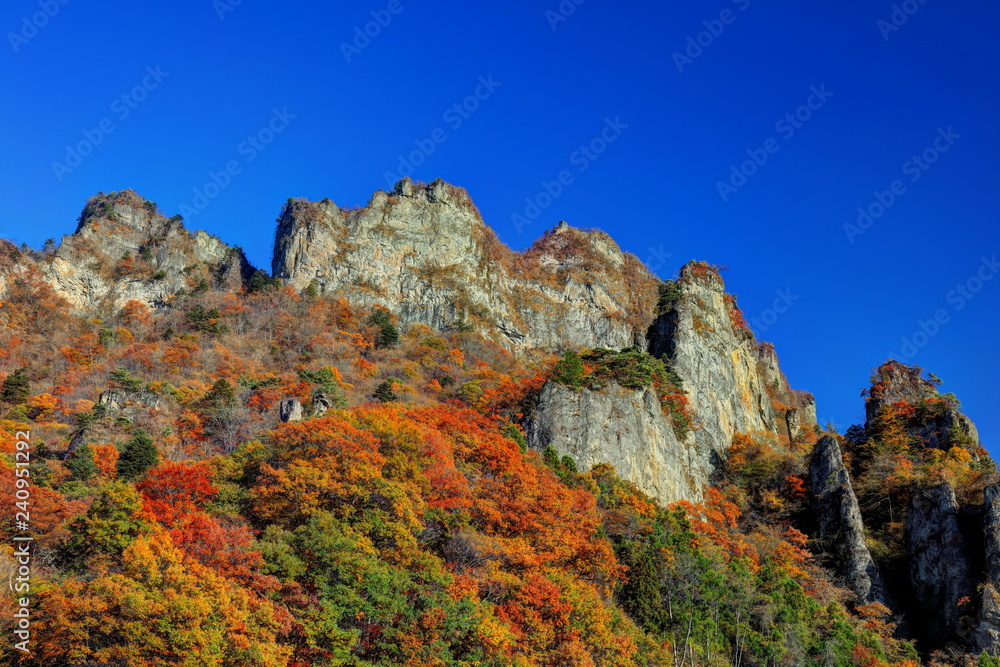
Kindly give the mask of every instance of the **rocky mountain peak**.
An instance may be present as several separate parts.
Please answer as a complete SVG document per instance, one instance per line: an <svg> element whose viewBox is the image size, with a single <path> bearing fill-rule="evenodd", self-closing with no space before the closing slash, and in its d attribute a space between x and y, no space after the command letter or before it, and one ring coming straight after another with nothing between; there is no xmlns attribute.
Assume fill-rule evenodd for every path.
<svg viewBox="0 0 1000 667"><path fill-rule="evenodd" d="M465 190L439 180L425 184L402 179L391 193L377 191L366 207L343 211L330 202L289 201L278 221L272 267L275 276L299 289L310 288L321 294L342 296L363 305L382 305L392 310L403 324L419 323L442 329L471 324L509 349L541 348L554 349L568 345L626 347L641 342L654 314L656 286L660 281L633 256L623 252L605 233L580 231L564 224L545 234L523 253L513 252L496 238Z"/></svg>
<svg viewBox="0 0 1000 667"><path fill-rule="evenodd" d="M721 269L704 261L698 260L691 260L681 267L678 281L686 285L691 286L698 285L716 291L724 291L724 281L721 275Z"/></svg>
<svg viewBox="0 0 1000 667"><path fill-rule="evenodd" d="M176 294L210 287L240 290L245 285L253 271L240 249L231 247L204 231L188 232L179 216L168 218L158 212L156 204L144 198L132 189L107 194L101 193L89 199L79 217L76 231L63 239L53 256L43 260L40 270L48 277L58 293L79 310L118 309L132 299L153 307L165 306Z"/></svg>
<svg viewBox="0 0 1000 667"><path fill-rule="evenodd" d="M144 198L132 189L106 194L102 192L89 198L78 220L78 225L74 234L91 234L99 232L102 226L110 226L120 233L136 233L152 236L169 226L170 222L165 217L158 213L156 204Z"/></svg>
<svg viewBox="0 0 1000 667"><path fill-rule="evenodd" d="M894 423L898 423L927 447L943 449L958 445L980 453L981 447L977 428L973 422L960 411L960 403L953 393L940 394L937 387L942 381L930 373L925 379L921 367L905 365L893 359L879 366L872 375L872 387L863 393L866 401L866 429L869 434L884 431Z"/></svg>
<svg viewBox="0 0 1000 667"><path fill-rule="evenodd" d="M935 383L921 376L922 371L919 367L905 365L893 359L879 366L873 374L871 387L868 391L866 403L866 417L871 421L883 406L898 402L915 403L938 395Z"/></svg>

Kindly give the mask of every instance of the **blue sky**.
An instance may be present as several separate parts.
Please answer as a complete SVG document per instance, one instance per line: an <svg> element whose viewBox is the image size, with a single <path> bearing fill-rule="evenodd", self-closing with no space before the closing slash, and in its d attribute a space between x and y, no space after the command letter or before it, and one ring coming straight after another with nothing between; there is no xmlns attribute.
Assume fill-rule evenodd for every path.
<svg viewBox="0 0 1000 667"><path fill-rule="evenodd" d="M511 247L522 248L557 221L604 230L666 278L693 257L728 266L727 282L762 338L774 342L792 384L816 393L820 418L844 428L863 419L862 389L871 369L891 354L935 372L962 401L992 452L1000 455L1000 417L993 403L1000 364L995 342L1000 316L998 205L998 82L1000 5L936 0L902 2L768 3L756 0L621 4L597 0L482 3L387 1L361 2L182 0L160 5L76 0L9 0L2 11L0 67L7 92L0 155L0 234L39 248L46 238L69 234L88 195L131 187L171 214L245 248L253 264L269 268L275 217L288 196L329 197L342 206L359 205L415 162L414 179L441 178L468 189L488 222Z"/></svg>

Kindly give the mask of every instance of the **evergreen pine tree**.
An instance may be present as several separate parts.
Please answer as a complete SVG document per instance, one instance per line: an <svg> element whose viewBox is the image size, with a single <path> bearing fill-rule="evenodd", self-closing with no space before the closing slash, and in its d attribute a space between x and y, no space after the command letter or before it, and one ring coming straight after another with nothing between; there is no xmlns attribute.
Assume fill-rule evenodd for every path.
<svg viewBox="0 0 1000 667"><path fill-rule="evenodd" d="M98 473L98 469L94 459L94 453L92 448L89 444L84 443L74 451L72 455L66 462L66 466L72 474L73 479L81 481L86 481L92 478Z"/></svg>
<svg viewBox="0 0 1000 667"><path fill-rule="evenodd" d="M25 366L13 372L6 378L0 391L0 400L12 405L16 405L25 403L30 393L30 385Z"/></svg>
<svg viewBox="0 0 1000 667"><path fill-rule="evenodd" d="M390 380L386 380L380 383L373 394L373 398L383 403L396 401L398 398L392 388L394 383Z"/></svg>
<svg viewBox="0 0 1000 667"><path fill-rule="evenodd" d="M399 333L397 327L393 324L390 313L383 309L376 309L371 314L367 320L368 324L378 326L380 330L376 340L375 348L381 348L390 347L399 342Z"/></svg>
<svg viewBox="0 0 1000 667"><path fill-rule="evenodd" d="M159 453L152 438L142 429L137 429L132 436L121 449L117 465L118 474L120 478L133 481L143 476L147 470L159 463Z"/></svg>

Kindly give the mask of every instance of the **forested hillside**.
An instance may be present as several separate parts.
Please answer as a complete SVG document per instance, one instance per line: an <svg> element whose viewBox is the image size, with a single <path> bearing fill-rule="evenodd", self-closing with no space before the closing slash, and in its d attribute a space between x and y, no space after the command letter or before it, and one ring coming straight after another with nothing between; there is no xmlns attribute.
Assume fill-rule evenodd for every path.
<svg viewBox="0 0 1000 667"><path fill-rule="evenodd" d="M0 504L6 517L0 566L8 579L19 575L15 536L31 535L29 653L4 643L4 661L22 665L435 666L843 665L994 664L1000 626L1000 506L993 517L995 468L954 395L937 393L938 379L893 361L876 369L867 395L868 421L839 434L815 425L813 397L790 389L772 348L755 340L714 266L692 262L677 281L662 283L643 271L604 236L559 229L524 256L496 246L482 260L533 268L499 278L509 293L472 295L465 309L443 309L460 286L439 273L417 280L384 247L373 257L406 273L407 291L386 296L387 273L353 289L304 279L284 253L285 280L252 268L237 250L161 214L132 192L95 198L84 211L76 234L38 251L0 241ZM371 211L351 214L289 202L278 228L311 239L297 219L315 209L314 225L344 224L351 235ZM428 230L447 205L477 219L472 203L450 191L419 204ZM535 293L539 322L561 298L561 328L540 333L523 311L531 280L544 283ZM600 326L585 326L564 304L616 313ZM23 594L7 587L0 596L8 629ZM19 507L18 480L30 479L30 505ZM342 253L364 253L365 244L341 237ZM600 426L580 404L610 410ZM28 509L31 529L20 528L14 513ZM588 441L586 462L566 448ZM330 248L322 263L352 260ZM420 316L421 295L437 306Z"/></svg>

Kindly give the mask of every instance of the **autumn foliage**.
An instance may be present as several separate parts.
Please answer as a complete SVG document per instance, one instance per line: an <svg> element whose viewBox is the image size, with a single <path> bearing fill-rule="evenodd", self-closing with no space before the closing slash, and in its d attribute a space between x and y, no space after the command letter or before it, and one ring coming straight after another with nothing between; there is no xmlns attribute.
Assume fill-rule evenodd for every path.
<svg viewBox="0 0 1000 667"><path fill-rule="evenodd" d="M138 301L93 317L75 316L10 244L0 244L0 269L13 276L0 307L0 378L10 379L7 401L0 400L0 506L13 520L16 431L32 431L32 529L37 540L31 606L34 639L29 656L5 647L4 660L21 665L387 666L522 667L695 665L907 664L909 644L893 641L891 624L878 609L851 611L805 547L806 537L789 522L805 492L795 444L742 439L735 443L726 487L708 490L703 501L663 508L604 465L580 473L572 460L549 461L527 448L520 425L546 381L561 370L552 355L518 358L476 332L401 325L385 309L363 309L268 282L240 294L197 288L155 311ZM684 388L662 361L632 349L588 351L568 374L595 391L612 382L631 387L652 387L682 439L695 427ZM607 273L603 236L571 231L545 237L525 255L538 273L545 257L559 260L548 279L557 286ZM306 415L302 422L278 423L277 402L296 397ZM698 263L685 278L715 280L718 270ZM11 551L0 549L0 568L13 572ZM9 590L0 594L7 620L15 598ZM385 382L395 400L371 400ZM119 272L135 271L140 257L116 265ZM646 304L655 301L655 285L642 284ZM888 441L885 455L906 455ZM640 271L631 258L623 271Z"/></svg>

